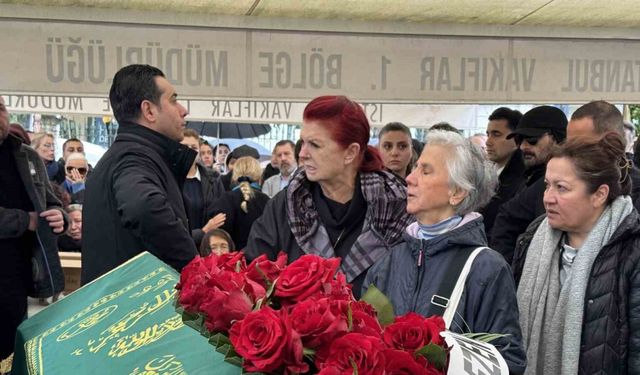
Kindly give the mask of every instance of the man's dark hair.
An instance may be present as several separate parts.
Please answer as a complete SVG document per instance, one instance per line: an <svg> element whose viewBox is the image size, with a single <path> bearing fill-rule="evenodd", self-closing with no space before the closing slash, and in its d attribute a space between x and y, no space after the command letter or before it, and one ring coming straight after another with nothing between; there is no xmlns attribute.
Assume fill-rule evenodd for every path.
<svg viewBox="0 0 640 375"><path fill-rule="evenodd" d="M499 107L491 113L489 117L489 121L500 120L507 120L507 123L510 130L515 130L519 122L523 115L520 111L511 109L506 107Z"/></svg>
<svg viewBox="0 0 640 375"><path fill-rule="evenodd" d="M84 143L79 139L77 138L69 138L63 143L62 148L63 152L65 150L66 146L69 142L78 142L82 144Z"/></svg>
<svg viewBox="0 0 640 375"><path fill-rule="evenodd" d="M276 149L281 146L287 145L291 146L292 150L296 151L295 150L295 144L290 140L279 140L275 145L273 151L275 154Z"/></svg>
<svg viewBox="0 0 640 375"><path fill-rule="evenodd" d="M455 132L459 134L460 132L459 130L452 125L446 122L440 122L433 125L429 128L429 131L435 130L448 131Z"/></svg>
<svg viewBox="0 0 640 375"><path fill-rule="evenodd" d="M122 68L115 74L109 95L111 105L114 115L118 122L129 121L134 121L138 119L141 113L141 104L144 100L148 100L154 104L159 105L162 93L159 89L155 81L155 76L165 77L163 72L157 68L149 65L144 65L134 64Z"/></svg>
<svg viewBox="0 0 640 375"><path fill-rule="evenodd" d="M593 122L595 132L598 134L603 134L610 131L614 131L624 136L623 114L613 105L603 100L598 101L592 101L578 108L571 116L571 120L579 120L585 118L591 118Z"/></svg>
<svg viewBox="0 0 640 375"><path fill-rule="evenodd" d="M404 133L410 138L411 138L411 134L410 130L407 126L400 122L390 122L383 127L378 134L379 139L385 134L392 131L399 131Z"/></svg>

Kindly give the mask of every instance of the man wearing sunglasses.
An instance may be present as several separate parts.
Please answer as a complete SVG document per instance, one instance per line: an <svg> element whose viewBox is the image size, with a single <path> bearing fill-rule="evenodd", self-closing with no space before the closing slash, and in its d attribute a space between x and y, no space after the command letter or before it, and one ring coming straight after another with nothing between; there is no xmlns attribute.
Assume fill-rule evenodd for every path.
<svg viewBox="0 0 640 375"><path fill-rule="evenodd" d="M66 159L65 169L65 179L63 186L65 189L71 196L72 203L77 203L82 204L84 199L84 194L86 178L89 168L87 158L82 154L77 152L68 155Z"/></svg>
<svg viewBox="0 0 640 375"><path fill-rule="evenodd" d="M491 239L491 247L502 254L509 263L511 263L518 235L525 232L529 224L545 212L543 198L545 188L544 179L546 167L552 148L565 140L568 120L565 114L558 108L550 106L539 106L530 110L523 115L516 128L507 138L513 138L521 150L525 167L525 183L523 187L513 198L502 205L494 224Z"/></svg>

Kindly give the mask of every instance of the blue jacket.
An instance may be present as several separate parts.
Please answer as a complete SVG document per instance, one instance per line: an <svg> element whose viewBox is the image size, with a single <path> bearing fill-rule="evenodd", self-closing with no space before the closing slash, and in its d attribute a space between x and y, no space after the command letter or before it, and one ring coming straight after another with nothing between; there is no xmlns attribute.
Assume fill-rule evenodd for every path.
<svg viewBox="0 0 640 375"><path fill-rule="evenodd" d="M372 267L365 280L364 289L373 284L388 296L392 303L396 315L403 315L409 312L416 312L425 316L434 315L430 300L437 292L441 282L446 277L456 277L459 275L448 275L448 265L457 249L482 247L487 245L482 218L477 213L466 215L460 225L447 233L429 240L418 240L409 233L416 230L417 224L411 224L403 236L404 241L392 248L391 252ZM509 335L491 342L501 353L513 374L522 374L526 367L526 353L523 348L516 294L515 284L509 267L502 256L493 250L485 249L475 259L470 272L454 319L449 330L455 332L496 333ZM417 264L422 251L422 264Z"/></svg>

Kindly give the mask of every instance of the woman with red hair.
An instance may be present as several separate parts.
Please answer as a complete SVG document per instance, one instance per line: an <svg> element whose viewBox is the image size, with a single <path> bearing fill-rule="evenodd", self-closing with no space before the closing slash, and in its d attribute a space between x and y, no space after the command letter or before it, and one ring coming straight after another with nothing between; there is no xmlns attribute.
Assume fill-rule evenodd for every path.
<svg viewBox="0 0 640 375"><path fill-rule="evenodd" d="M411 216L406 213L406 184L398 177L383 170L383 162L377 150L368 145L370 128L366 115L360 105L344 96L322 96L311 101L304 110L301 134L302 147L299 155L300 167L287 188L276 195L267 205L263 214L253 225L245 251L250 260L264 253L274 260L280 250L287 252L290 262L305 254L316 254L327 258L337 256L342 259L341 269L353 285L354 294L358 297L368 269L388 252L391 246L400 240L403 230L411 222Z"/></svg>

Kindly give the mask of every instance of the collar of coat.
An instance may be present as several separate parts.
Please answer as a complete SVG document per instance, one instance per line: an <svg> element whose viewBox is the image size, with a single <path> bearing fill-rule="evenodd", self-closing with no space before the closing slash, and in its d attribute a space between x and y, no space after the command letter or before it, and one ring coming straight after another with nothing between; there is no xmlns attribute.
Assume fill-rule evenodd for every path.
<svg viewBox="0 0 640 375"><path fill-rule="evenodd" d="M414 220L412 216L406 213L406 182L386 171L359 174L361 189L367 205L367 211L363 231L350 251L342 262L342 270L347 276L348 281L352 280L371 266L378 259L385 255L390 247L401 240L402 234L407 225ZM315 254L327 258L336 256L326 230L322 224L311 193L310 184L303 169L299 169L292 178L287 190L287 218L293 235L301 249L308 254Z"/></svg>
<svg viewBox="0 0 640 375"><path fill-rule="evenodd" d="M152 149L162 157L178 181L184 181L188 172L197 156L197 152L180 143L169 138L151 129L133 122L124 121L119 124L118 133L114 143L125 142L134 142Z"/></svg>

